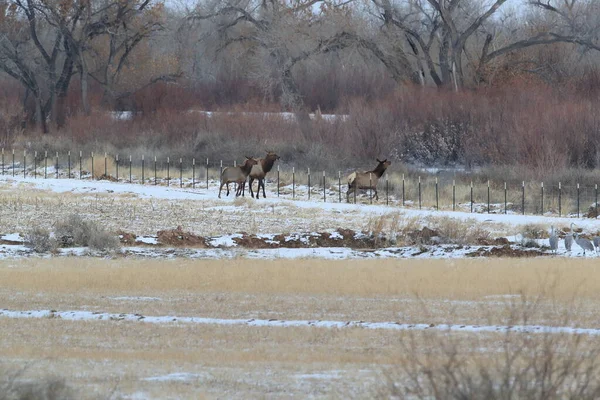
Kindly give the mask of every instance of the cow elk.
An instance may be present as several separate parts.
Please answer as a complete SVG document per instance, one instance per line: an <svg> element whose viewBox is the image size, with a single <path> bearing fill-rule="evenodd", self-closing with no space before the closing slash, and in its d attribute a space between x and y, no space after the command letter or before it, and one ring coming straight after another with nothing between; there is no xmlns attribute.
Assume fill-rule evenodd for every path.
<svg viewBox="0 0 600 400"><path fill-rule="evenodd" d="M270 172L273 167L275 162L281 158L277 154L271 151L267 151L267 155L263 158L256 160L258 161L257 165L253 166L249 176L249 188L251 196L254 197L252 188L252 184L255 179L258 180L258 185L256 193L256 199L258 199L261 186L263 191L263 198L266 198L265 191L265 180L266 174Z"/></svg>
<svg viewBox="0 0 600 400"><path fill-rule="evenodd" d="M377 188L377 184L380 178L382 177L386 170L392 163L386 159L382 161L376 158L378 165L372 171L358 172L354 172L347 177L348 182L347 201L348 203L350 195L358 190L365 190L370 189L374 191L375 199L378 200Z"/></svg>
<svg viewBox="0 0 600 400"><path fill-rule="evenodd" d="M227 167L222 171L221 178L219 193L218 197L221 198L221 191L224 184L227 188L227 197L230 193L229 186L230 183L237 183L238 187L236 194L236 197L243 193L245 185L246 179L250 173L252 167L257 164L257 160L246 156L246 159L243 165L235 167Z"/></svg>

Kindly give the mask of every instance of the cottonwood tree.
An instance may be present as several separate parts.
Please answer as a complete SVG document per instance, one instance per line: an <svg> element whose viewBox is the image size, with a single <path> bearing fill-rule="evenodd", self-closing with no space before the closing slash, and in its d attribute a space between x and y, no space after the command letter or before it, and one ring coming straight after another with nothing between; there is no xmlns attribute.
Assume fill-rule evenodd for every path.
<svg viewBox="0 0 600 400"><path fill-rule="evenodd" d="M0 0L0 10L2 17L0 28L0 69L20 82L35 99L37 122L43 133L48 132L47 119L53 120L59 128L63 125L65 117L64 102L73 76L79 73L81 82L83 110L89 113L89 104L87 98L88 77L95 79L111 97L127 96L134 92L132 88L119 92L118 85L129 60L137 48L155 32L161 29L162 2L154 4L151 0L110 0L102 1L80 0ZM147 83L138 83L138 87L173 78L176 74L164 74L148 78ZM93 69L88 66L93 63Z"/></svg>
<svg viewBox="0 0 600 400"><path fill-rule="evenodd" d="M297 83L294 77L293 70L298 63L305 61L318 54L323 54L343 48L346 44L336 35L335 30L327 23L336 19L336 13L343 12L350 2L315 0L293 0L287 1L271 0L255 1L230 1L223 5L221 2L200 3L190 16L190 20L210 23L219 40L218 51L223 51L233 46L237 47L238 51L248 54L255 68L253 72L264 87L270 90L276 88L281 92L280 99L282 106L296 112L301 129L306 133L310 130L308 114Z"/></svg>
<svg viewBox="0 0 600 400"><path fill-rule="evenodd" d="M505 55L531 47L556 43L573 43L593 49L598 49L597 44L598 27L597 23L598 3L590 1L566 0L522 1L522 6L540 11L534 15L538 20L534 23L523 21L512 25L512 29L506 29L506 14L500 14L508 0L475 1L471 0L407 0L395 2L391 0L369 0L370 13L381 22L385 32L384 39L401 39L403 46L397 46L399 52L389 52L383 64L395 65L391 59L407 60L407 54L411 55L411 62L402 61L403 68L411 68L411 75L418 76L423 84L427 76L437 87L452 86L457 89L470 81L476 83L485 80L484 72L490 63ZM392 76L397 76L397 71L392 69Z"/></svg>

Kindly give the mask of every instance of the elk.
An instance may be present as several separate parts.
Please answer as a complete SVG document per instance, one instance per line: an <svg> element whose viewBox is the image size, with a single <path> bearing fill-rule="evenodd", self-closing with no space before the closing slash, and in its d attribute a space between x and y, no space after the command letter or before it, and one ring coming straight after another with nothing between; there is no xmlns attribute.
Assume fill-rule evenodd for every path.
<svg viewBox="0 0 600 400"><path fill-rule="evenodd" d="M222 172L221 176L221 180L218 198L221 198L221 191L224 184L227 188L227 197L230 193L229 186L230 183L237 183L238 187L236 194L236 197L240 195L244 190L245 184L246 179L250 172L253 166L257 165L257 160L246 156L246 159L243 165L236 167L226 167Z"/></svg>
<svg viewBox="0 0 600 400"><path fill-rule="evenodd" d="M382 177L386 170L392 163L386 159L382 161L377 158L378 165L372 171L358 172L356 171L349 175L347 179L348 181L347 202L349 202L350 194L355 192L356 190L365 189L370 189L374 190L376 200L378 200L377 187L378 180Z"/></svg>
<svg viewBox="0 0 600 400"><path fill-rule="evenodd" d="M265 183L264 183L266 174L273 168L275 161L281 158L277 154L271 151L267 151L266 157L257 160L258 164L252 167L249 177L249 189L252 197L254 197L252 186L253 181L256 179L258 180L258 185L256 193L256 199L258 199L261 186L263 191L263 198L266 198L265 191Z"/></svg>

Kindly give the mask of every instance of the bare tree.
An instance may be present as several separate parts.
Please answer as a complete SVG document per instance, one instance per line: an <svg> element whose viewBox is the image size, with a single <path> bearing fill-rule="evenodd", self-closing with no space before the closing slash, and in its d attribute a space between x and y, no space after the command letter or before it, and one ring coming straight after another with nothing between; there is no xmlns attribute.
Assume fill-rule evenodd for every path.
<svg viewBox="0 0 600 400"><path fill-rule="evenodd" d="M241 51L251 55L251 60L255 67L253 73L267 90L280 89L282 106L295 112L301 128L306 134L310 132L310 123L308 114L297 83L294 77L293 70L298 63L305 61L316 55L331 52L347 46L349 42L343 40L328 24L335 10L346 6L349 2L317 0L297 0L291 1L265 0L260 2L250 1L239 1L229 2L225 5L199 4L197 8L190 16L191 21L209 21L213 24L219 39L218 51L223 51L232 46L238 46Z"/></svg>
<svg viewBox="0 0 600 400"><path fill-rule="evenodd" d="M509 32L502 25L504 16L499 12L508 0L473 1L467 0L407 0L394 3L390 0L371 0L371 14L382 22L386 38L391 36L388 32L395 28L403 37L401 51L412 55L411 74L422 77L426 74L435 85L461 87L466 84L470 76L476 83L486 79L483 72L489 63L507 54L535 46L557 43L575 43L590 49L599 49L597 42L598 28L597 19L597 3L587 1L567 0L526 1L522 4L542 11L535 16L539 19L547 18L549 23L541 24L522 23Z"/></svg>
<svg viewBox="0 0 600 400"><path fill-rule="evenodd" d="M79 72L81 83L83 110L89 114L88 91L88 76L100 83L111 97L123 97L131 94L135 89L119 90L124 69L135 50L155 32L161 30L162 4L153 6L150 0L135 0L91 2L90 0L62 1L26 0L5 0L1 5L3 22L0 26L0 69L20 82L35 99L36 109L36 119L43 133L48 132L47 120L49 115L59 128L64 124L65 116L64 103L73 76ZM162 74L148 78L146 82L137 84L137 89L161 80L172 79L179 74ZM88 67L91 62L94 67L93 71Z"/></svg>

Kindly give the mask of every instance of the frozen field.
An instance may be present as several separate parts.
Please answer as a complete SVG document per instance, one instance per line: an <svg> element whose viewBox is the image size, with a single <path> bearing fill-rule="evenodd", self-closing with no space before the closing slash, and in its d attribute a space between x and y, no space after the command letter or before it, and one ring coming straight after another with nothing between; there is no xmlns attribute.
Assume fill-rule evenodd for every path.
<svg viewBox="0 0 600 400"><path fill-rule="evenodd" d="M56 374L76 390L78 398L169 399L192 398L389 398L389 379L400 384L408 377L403 372L422 356L443 366L447 357L439 343L452 343L462 356L492 366L504 357L506 347L527 337L530 343L576 340L587 348L595 348L600 330L600 319L596 311L600 303L599 263L594 252L584 254L577 246L567 253L561 240L557 256L548 250L548 228L553 224L564 236L572 222L589 238L598 234L598 220L423 210L393 206L326 202L317 196L311 201L293 200L286 190L278 200L271 190L265 200L217 198L215 181L209 190L70 179L18 179L0 177L0 319L2 329L0 369L23 371L18 379L33 380ZM121 234L122 250L112 254L81 247L59 248L56 253L33 253L22 241L31 225L50 229L73 212Z"/></svg>

